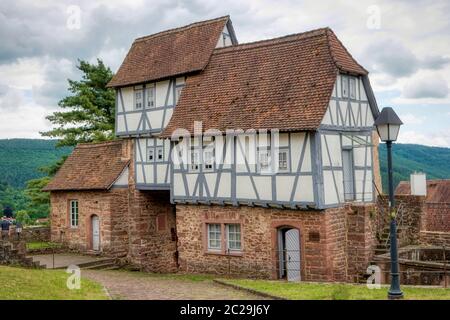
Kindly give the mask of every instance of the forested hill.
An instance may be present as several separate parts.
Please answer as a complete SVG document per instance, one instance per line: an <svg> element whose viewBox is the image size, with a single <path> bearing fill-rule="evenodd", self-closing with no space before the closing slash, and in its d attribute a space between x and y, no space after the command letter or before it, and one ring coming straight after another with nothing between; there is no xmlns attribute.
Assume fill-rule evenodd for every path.
<svg viewBox="0 0 450 320"><path fill-rule="evenodd" d="M393 144L394 182L394 186L396 186L400 180L410 180L410 174L416 171L426 173L428 179L450 179L450 148L432 147L422 145L410 144ZM386 192L387 182L387 168L386 147L383 142L380 146L380 161L383 183L383 188Z"/></svg>
<svg viewBox="0 0 450 320"><path fill-rule="evenodd" d="M62 155L65 155L71 152L71 148L66 147L60 148L55 148L57 140L29 139L0 139L0 183L5 183L15 188L23 188L28 180L38 178L44 175L37 170L40 167L49 165L60 159Z"/></svg>
<svg viewBox="0 0 450 320"><path fill-rule="evenodd" d="M36 169L53 163L63 155L70 153L72 149L67 147L61 148L55 148L57 140L27 139L12 139L0 140L0 183L6 183L15 188L23 188L28 180L40 177L44 175ZM410 173L417 171L425 172L428 179L445 178L450 179L450 148L428 147L428 146L409 144L395 144L393 148L394 162L394 180L395 185L402 180L409 180ZM386 186L386 151L385 144L380 144L380 160L383 179L383 185Z"/></svg>

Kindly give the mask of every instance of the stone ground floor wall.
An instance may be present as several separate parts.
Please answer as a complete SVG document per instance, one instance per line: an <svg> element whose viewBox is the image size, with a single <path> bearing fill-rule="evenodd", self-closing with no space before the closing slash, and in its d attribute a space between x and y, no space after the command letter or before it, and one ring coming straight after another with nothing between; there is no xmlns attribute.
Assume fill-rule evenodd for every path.
<svg viewBox="0 0 450 320"><path fill-rule="evenodd" d="M144 270L154 272L172 272L177 271L177 237L174 206L170 204L170 195L169 191L143 191L135 190L131 193L130 204L130 211L129 218L127 222L129 238L129 251L127 257L128 261Z"/></svg>
<svg viewBox="0 0 450 320"><path fill-rule="evenodd" d="M51 240L55 242L60 242L68 246L72 250L87 251L92 249L92 229L91 220L94 215L99 216L100 230L100 251L112 255L121 256L126 254L128 250L127 218L128 204L128 193L127 189L112 189L109 191L77 191L51 192ZM69 217L69 203L72 199L78 201L79 222L77 227L71 227Z"/></svg>
<svg viewBox="0 0 450 320"><path fill-rule="evenodd" d="M420 244L424 245L439 246L445 246L446 248L450 248L450 231L448 232L426 231L420 231Z"/></svg>
<svg viewBox="0 0 450 320"><path fill-rule="evenodd" d="M267 208L220 206L176 205L176 219L180 270L187 272L225 274L248 277L277 279L279 275L278 241L277 230L282 227L298 228L300 235L300 261L301 279L307 281L352 281L357 275L365 270L373 254L374 235L370 234L372 227L369 207L344 207L319 211L304 211ZM224 251L220 252L210 252L207 247L207 223L216 223L225 224L236 223L241 225L242 252L238 254L228 254Z"/></svg>

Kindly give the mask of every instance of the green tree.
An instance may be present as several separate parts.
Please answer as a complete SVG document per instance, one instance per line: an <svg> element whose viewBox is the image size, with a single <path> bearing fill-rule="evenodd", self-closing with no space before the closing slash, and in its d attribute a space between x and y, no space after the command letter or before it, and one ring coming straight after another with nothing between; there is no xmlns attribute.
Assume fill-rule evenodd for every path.
<svg viewBox="0 0 450 320"><path fill-rule="evenodd" d="M74 146L78 143L83 142L94 142L114 139L115 101L114 90L105 87L112 78L113 74L109 67L105 66L101 59L97 59L97 64L91 64L85 61L79 60L79 64L77 67L83 74L81 81L68 80L70 96L64 98L57 104L63 109L68 111L58 111L46 117L54 126L52 130L40 133L44 136L51 137L60 139L58 146Z"/></svg>
<svg viewBox="0 0 450 320"><path fill-rule="evenodd" d="M32 223L32 220L28 214L27 211L23 210L19 210L18 212L17 210L15 217L16 221L20 222L23 225L28 225Z"/></svg>

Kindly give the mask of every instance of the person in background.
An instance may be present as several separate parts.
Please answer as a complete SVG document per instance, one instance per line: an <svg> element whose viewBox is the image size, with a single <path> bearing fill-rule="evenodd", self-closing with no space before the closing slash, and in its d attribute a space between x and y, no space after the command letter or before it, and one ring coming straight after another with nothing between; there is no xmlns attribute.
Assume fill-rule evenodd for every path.
<svg viewBox="0 0 450 320"><path fill-rule="evenodd" d="M7 239L9 235L10 221L5 219L1 219L0 221L1 235L1 239L3 240Z"/></svg>
<svg viewBox="0 0 450 320"><path fill-rule="evenodd" d="M3 216L7 218L13 218L13 211L11 207L10 206L6 206L3 211Z"/></svg>

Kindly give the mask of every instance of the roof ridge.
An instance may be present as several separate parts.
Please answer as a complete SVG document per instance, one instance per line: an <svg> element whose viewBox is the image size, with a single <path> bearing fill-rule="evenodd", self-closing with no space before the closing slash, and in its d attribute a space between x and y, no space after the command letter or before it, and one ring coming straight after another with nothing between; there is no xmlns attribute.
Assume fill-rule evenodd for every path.
<svg viewBox="0 0 450 320"><path fill-rule="evenodd" d="M328 42L330 45L329 35L332 34L339 44L345 51L353 61L355 63L363 70L367 73L369 73L367 69L366 69L359 63L357 61L347 49L331 28L328 28L327 32L327 36ZM335 64L339 69L343 68L338 64L333 52L333 50L329 44L330 49L330 53Z"/></svg>
<svg viewBox="0 0 450 320"><path fill-rule="evenodd" d="M76 145L76 148L92 148L104 146L119 144L122 144L123 141L121 140L113 140L109 141L96 142L84 143L80 143Z"/></svg>
<svg viewBox="0 0 450 320"><path fill-rule="evenodd" d="M311 30L299 33L296 33L268 39L253 41L254 42L241 43L236 45L219 48L215 48L213 54L217 54L225 52L257 48L295 41L301 39L307 39L326 34L326 31L329 30L329 27L320 28Z"/></svg>
<svg viewBox="0 0 450 320"><path fill-rule="evenodd" d="M230 15L227 15L219 17L202 21L194 22L187 25L166 30L161 31L156 33L145 36L139 37L134 40L133 43L145 41L149 39L150 39L168 34L175 33L187 30L194 27L206 25L223 20L228 19L226 20L230 19Z"/></svg>

